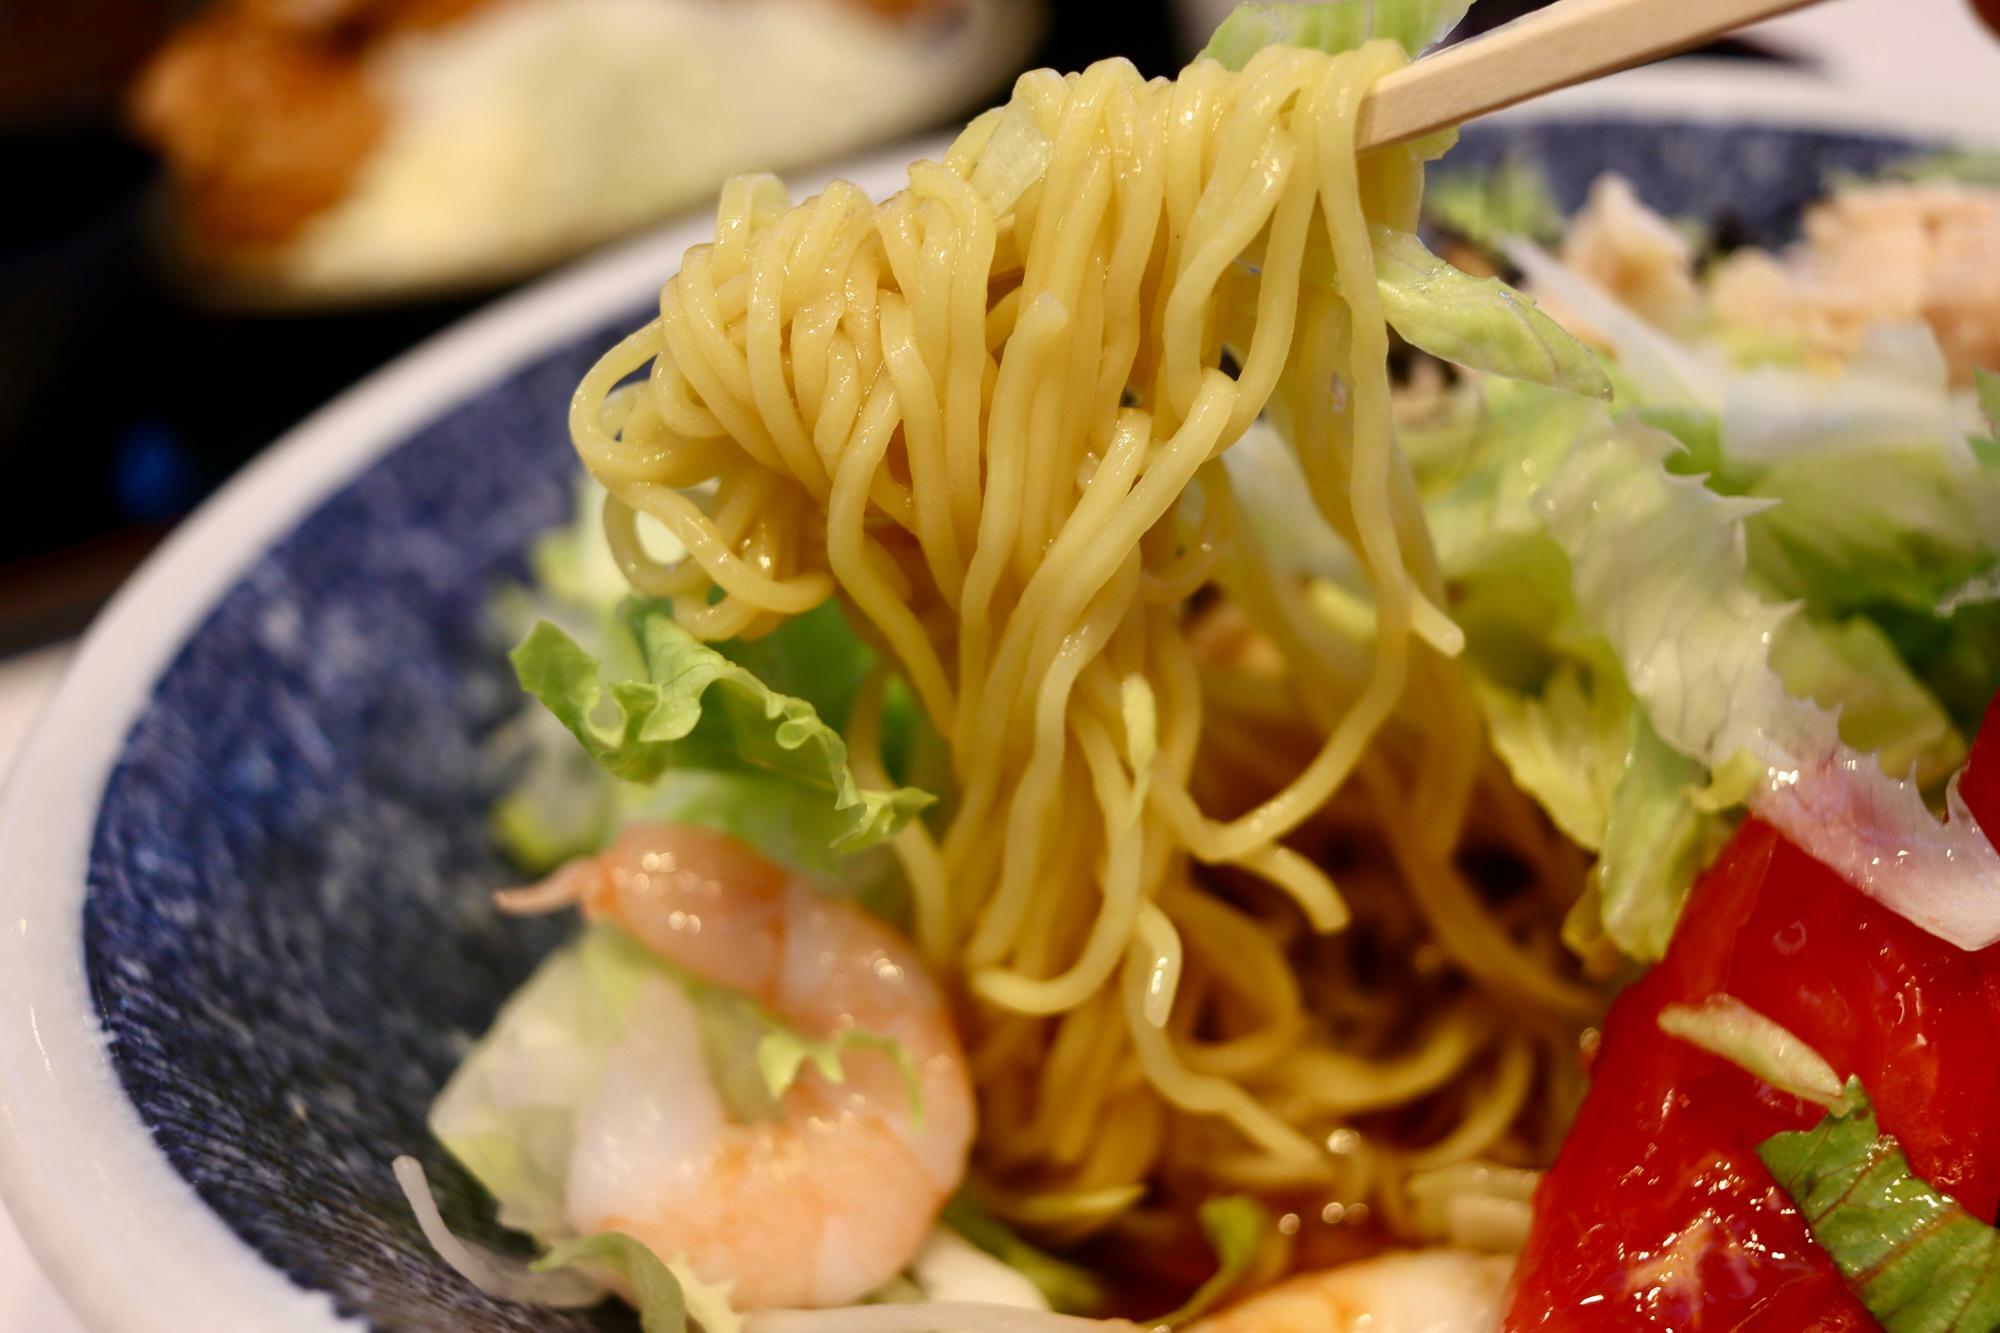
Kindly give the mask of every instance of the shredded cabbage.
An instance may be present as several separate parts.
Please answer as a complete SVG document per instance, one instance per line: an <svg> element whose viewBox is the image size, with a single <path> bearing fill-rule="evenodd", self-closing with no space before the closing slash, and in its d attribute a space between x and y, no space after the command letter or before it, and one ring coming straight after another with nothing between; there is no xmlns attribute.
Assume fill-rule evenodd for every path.
<svg viewBox="0 0 2000 1333"><path fill-rule="evenodd" d="M1546 175L1529 160L1510 160L1489 171L1441 170L1425 186L1424 212L1438 225L1487 251L1499 253L1509 238L1520 238L1539 244L1550 244L1561 236L1564 219Z"/></svg>
<svg viewBox="0 0 2000 1333"><path fill-rule="evenodd" d="M1413 57L1442 39L1463 19L1473 0L1335 0L1331 3L1240 3L1216 30L1200 56L1214 60L1233 70L1240 70L1259 50L1272 45L1293 45L1334 53L1353 50L1376 38L1392 38Z"/></svg>
<svg viewBox="0 0 2000 1333"><path fill-rule="evenodd" d="M1448 362L1512 379L1523 380L1587 397L1610 398L1612 385L1595 356L1566 330L1536 308L1532 300L1495 278L1474 278L1432 254L1414 234L1378 225L1372 228L1378 284L1388 322L1411 344Z"/></svg>
<svg viewBox="0 0 2000 1333"><path fill-rule="evenodd" d="M947 1203L940 1218L941 1224L1031 1283L1049 1308L1063 1313L1088 1314L1100 1310L1108 1296L1102 1280L1088 1270L1052 1256L1030 1244L962 1191Z"/></svg>
<svg viewBox="0 0 2000 1333"><path fill-rule="evenodd" d="M1670 1004L1663 1007L1656 1020L1660 1030L1731 1062L1782 1092L1825 1107L1837 1106L1843 1095L1842 1081L1823 1057L1784 1027L1731 995L1713 995L1698 1005Z"/></svg>
<svg viewBox="0 0 2000 1333"><path fill-rule="evenodd" d="M555 1247L533 1266L538 1273L582 1271L600 1274L636 1308L644 1333L684 1333L692 1317L703 1333L738 1333L743 1322L728 1304L725 1293L694 1281L683 1265L669 1265L632 1236L610 1231Z"/></svg>
<svg viewBox="0 0 2000 1333"><path fill-rule="evenodd" d="M1609 644L1662 741L1717 772L1742 753L1752 756L1760 779L1748 794L1750 806L1878 901L1960 947L1979 948L2000 939L2000 857L1952 791L1945 824L1932 816L1914 782L1886 777L1877 761L1843 741L1835 714L1789 693L1771 664L1771 644L1796 608L1765 601L1747 578L1744 523L1769 502L1720 496L1664 467L1678 444L1664 433L1630 422L1585 436L1537 498L1544 518L1571 562L1573 590L1581 618Z"/></svg>
<svg viewBox="0 0 2000 1333"><path fill-rule="evenodd" d="M1249 1195L1227 1195L1205 1201L1198 1210L1199 1221L1217 1257L1217 1270L1178 1308L1154 1323L1172 1328L1191 1321L1222 1303L1250 1283L1276 1234L1274 1221L1262 1203Z"/></svg>
<svg viewBox="0 0 2000 1333"><path fill-rule="evenodd" d="M553 712L604 770L625 781L650 782L672 767L764 771L820 793L840 822L834 850L859 850L887 839L905 820L935 799L911 787L885 791L862 789L847 766L845 742L806 699L778 692L752 672L678 626L665 604L633 600L624 611L624 623L641 648L645 678L602 681L598 660L552 622L540 621L511 656L523 686ZM612 718L601 725L593 714L608 700Z"/></svg>

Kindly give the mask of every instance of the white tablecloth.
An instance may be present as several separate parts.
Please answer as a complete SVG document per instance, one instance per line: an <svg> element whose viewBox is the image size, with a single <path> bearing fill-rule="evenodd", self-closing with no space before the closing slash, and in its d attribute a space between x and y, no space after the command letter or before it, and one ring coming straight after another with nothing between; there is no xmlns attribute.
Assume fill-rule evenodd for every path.
<svg viewBox="0 0 2000 1333"><path fill-rule="evenodd" d="M2000 44L1980 27L1963 0L1833 0L1764 25L1766 38L1815 61L1828 80L1851 89L1859 99L1906 99L1934 106L1984 97L2000 106ZM0 1333L83 1333L30 1260L13 1226L0 1211ZM6 771L60 671L66 650L54 649L0 662L0 772Z"/></svg>

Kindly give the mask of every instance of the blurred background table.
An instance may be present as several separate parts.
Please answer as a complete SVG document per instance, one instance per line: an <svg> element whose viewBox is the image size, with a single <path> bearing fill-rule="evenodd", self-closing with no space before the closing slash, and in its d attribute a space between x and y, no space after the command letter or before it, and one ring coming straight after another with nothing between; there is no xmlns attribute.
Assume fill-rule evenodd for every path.
<svg viewBox="0 0 2000 1333"><path fill-rule="evenodd" d="M279 318L207 311L183 301L151 271L141 235L154 197L154 165L117 127L118 86L180 6L160 0L37 0L0 7L0 165L22 188L0 229L0 451L10 484L0 488L0 775L5 773L60 675L70 638L180 516L269 440L338 391L495 293ZM1759 27L1709 55L1785 64L1860 105L1927 108L1926 123L1949 127L1958 115L1990 122L2000 110L2000 46L1965 0L1835 0ZM1056 3L1033 63L1071 69L1110 53L1129 55L1148 73L1170 73L1187 54L1186 35L1202 28L1204 0L1124 5ZM11 1223L0 1212L0 1333L78 1333L78 1327L35 1268ZM1482 0L1474 21L1486 27L1534 5L1531 0ZM229 364L236 393L224 400L203 377ZM79 44L78 21L117 35ZM91 58L61 58L88 45Z"/></svg>

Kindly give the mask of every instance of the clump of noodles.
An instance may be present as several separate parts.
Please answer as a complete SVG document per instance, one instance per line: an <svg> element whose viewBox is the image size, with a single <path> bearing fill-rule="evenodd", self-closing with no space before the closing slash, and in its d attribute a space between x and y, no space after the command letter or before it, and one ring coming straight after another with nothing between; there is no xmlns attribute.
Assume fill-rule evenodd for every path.
<svg viewBox="0 0 2000 1333"><path fill-rule="evenodd" d="M1174 81L1146 81L1121 60L1066 77L1039 71L880 205L843 183L794 208L771 177L739 177L724 193L715 243L690 250L651 322L609 352L577 390L571 424L583 461L609 491L606 528L628 579L702 639L756 636L834 596L901 674L950 745L958 789L945 817L898 834L920 947L968 996L968 1042L984 1115L975 1171L990 1204L1019 1221L1070 1236L1160 1223L1176 1192L1252 1189L1331 1222L1370 1214L1411 1235L1436 1208L1404 1188L1410 1178L1476 1159L1528 1163L1550 1150L1577 1086L1574 1041L1598 1001L1565 971L1557 927L1585 868L1491 761L1466 683L1439 650L1452 635L1413 486L1392 437L1387 331L1374 282L1370 223L1414 229L1422 184L1421 150L1354 151L1358 100L1404 54L1383 41L1342 56L1273 45L1237 73L1201 60ZM1373 593L1353 629L1265 559L1238 508L1222 455L1263 414L1294 448L1318 511L1353 551ZM1462 864L1469 854L1501 854L1529 885L1498 900ZM874 770L879 709L864 698L847 737L858 768ZM669 528L688 555L663 566L637 540L642 514Z"/></svg>

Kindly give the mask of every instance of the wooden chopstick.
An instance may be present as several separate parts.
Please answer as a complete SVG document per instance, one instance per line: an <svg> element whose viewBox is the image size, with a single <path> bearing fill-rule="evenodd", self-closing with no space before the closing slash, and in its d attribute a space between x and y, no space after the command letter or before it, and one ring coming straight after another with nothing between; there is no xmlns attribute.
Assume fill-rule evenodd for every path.
<svg viewBox="0 0 2000 1333"><path fill-rule="evenodd" d="M1402 142L1532 98L1699 45L1735 28L1805 6L1816 0L1559 0L1500 28L1418 60L1378 81L1362 103L1358 127L1359 146L1366 149Z"/></svg>

